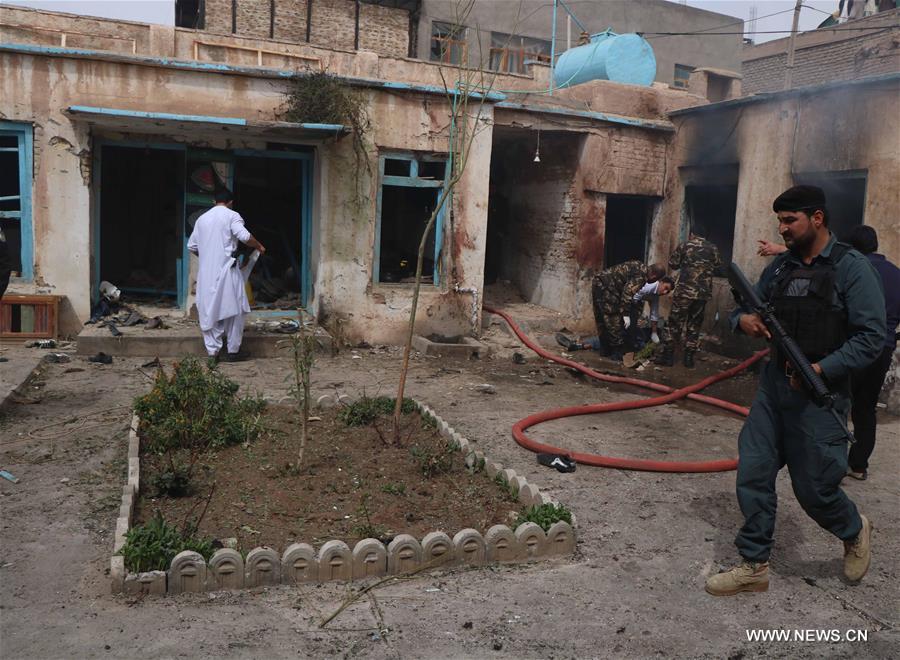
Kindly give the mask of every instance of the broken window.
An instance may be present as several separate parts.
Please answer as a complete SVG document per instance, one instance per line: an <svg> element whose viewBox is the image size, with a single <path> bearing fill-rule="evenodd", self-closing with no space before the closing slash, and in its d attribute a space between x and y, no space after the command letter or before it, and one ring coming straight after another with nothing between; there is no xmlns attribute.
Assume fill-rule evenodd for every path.
<svg viewBox="0 0 900 660"><path fill-rule="evenodd" d="M409 282L414 281L419 246L423 232L439 201L447 171L448 164L445 157L391 155L381 157L381 186L378 198L379 212L374 270L374 281L384 283ZM438 283L440 279L440 260L443 219L448 206L444 205L437 217L426 244L422 273L422 282Z"/></svg>
<svg viewBox="0 0 900 660"><path fill-rule="evenodd" d="M436 21L432 23L431 60L456 65L465 65L467 61L467 28L463 26Z"/></svg>
<svg viewBox="0 0 900 660"><path fill-rule="evenodd" d="M864 214L867 180L865 171L836 171L830 172L795 174L794 179L796 185L813 185L822 188L826 196L829 229L840 239L844 240L853 228L864 223Z"/></svg>
<svg viewBox="0 0 900 660"><path fill-rule="evenodd" d="M0 228L4 235L12 264L12 276L30 279L33 275L33 264L31 228L32 129L30 125L0 121Z"/></svg>
<svg viewBox="0 0 900 660"><path fill-rule="evenodd" d="M685 208L691 232L701 235L718 247L724 263L729 263L732 259L737 202L737 184L716 184L701 183L685 186Z"/></svg>
<svg viewBox="0 0 900 660"><path fill-rule="evenodd" d="M523 74L527 73L527 64L536 61L549 64L551 59L551 42L544 40L496 32L491 32L490 69L497 71Z"/></svg>
<svg viewBox="0 0 900 660"><path fill-rule="evenodd" d="M694 71L695 67L689 65L675 64L674 69L674 73L673 86L682 89L687 89L689 85L689 79L692 72Z"/></svg>
<svg viewBox="0 0 900 660"><path fill-rule="evenodd" d="M607 195L606 200L605 233L605 247L604 266L607 267L631 260L638 260L642 261L646 259L651 225L657 199L651 197L635 196Z"/></svg>
<svg viewBox="0 0 900 660"><path fill-rule="evenodd" d="M193 29L204 29L205 25L205 0L176 0L175 5L175 22L177 27Z"/></svg>

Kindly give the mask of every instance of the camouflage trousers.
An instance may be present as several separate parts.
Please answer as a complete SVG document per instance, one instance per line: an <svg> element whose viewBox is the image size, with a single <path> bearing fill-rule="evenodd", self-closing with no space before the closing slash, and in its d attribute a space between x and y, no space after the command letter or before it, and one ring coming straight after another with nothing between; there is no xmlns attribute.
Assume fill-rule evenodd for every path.
<svg viewBox="0 0 900 660"><path fill-rule="evenodd" d="M666 328L666 348L672 348L681 345L683 335L685 350L694 351L698 350L700 332L707 300L679 297L675 297L672 302L672 306Z"/></svg>
<svg viewBox="0 0 900 660"><path fill-rule="evenodd" d="M601 274L594 279L592 287L592 303L598 336L603 344L612 351L622 351L625 343L625 332L622 318L628 311L621 308L621 293L624 283L615 282L616 278Z"/></svg>

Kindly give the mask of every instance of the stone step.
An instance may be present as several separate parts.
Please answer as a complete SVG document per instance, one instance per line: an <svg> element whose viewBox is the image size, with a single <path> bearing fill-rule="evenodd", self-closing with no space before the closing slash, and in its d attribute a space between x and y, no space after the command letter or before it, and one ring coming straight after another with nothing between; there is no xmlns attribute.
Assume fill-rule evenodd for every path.
<svg viewBox="0 0 900 660"><path fill-rule="evenodd" d="M163 330L145 330L140 326L118 328L123 336L113 337L107 327L87 326L76 338L77 355L96 355L99 351L112 356L129 357L180 357L190 355L205 356L206 352L198 326L176 327ZM261 332L249 327L245 332L242 343L242 349L246 349L254 357L274 357L287 354L290 335L270 332ZM322 328L316 327L317 353L331 353L332 337Z"/></svg>

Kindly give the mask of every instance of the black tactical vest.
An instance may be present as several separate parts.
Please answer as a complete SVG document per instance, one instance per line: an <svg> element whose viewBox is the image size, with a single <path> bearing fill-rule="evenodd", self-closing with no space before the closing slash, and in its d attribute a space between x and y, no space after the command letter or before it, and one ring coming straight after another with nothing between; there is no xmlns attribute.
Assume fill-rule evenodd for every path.
<svg viewBox="0 0 900 660"><path fill-rule="evenodd" d="M810 362L817 362L840 347L848 338L846 310L838 304L835 288L837 264L851 247L845 244L835 242L828 259L819 259L812 265L797 264L785 261L777 271L770 292L769 299L774 308L776 316L786 331L797 343ZM785 356L778 355L778 365L784 364Z"/></svg>

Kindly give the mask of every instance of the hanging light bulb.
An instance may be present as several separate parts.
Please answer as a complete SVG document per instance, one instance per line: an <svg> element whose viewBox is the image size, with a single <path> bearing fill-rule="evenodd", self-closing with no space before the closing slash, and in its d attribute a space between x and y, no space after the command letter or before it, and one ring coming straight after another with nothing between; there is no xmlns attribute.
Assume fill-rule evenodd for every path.
<svg viewBox="0 0 900 660"><path fill-rule="evenodd" d="M533 162L537 163L541 163L540 156L540 129L538 126L537 139L536 150L534 155Z"/></svg>

